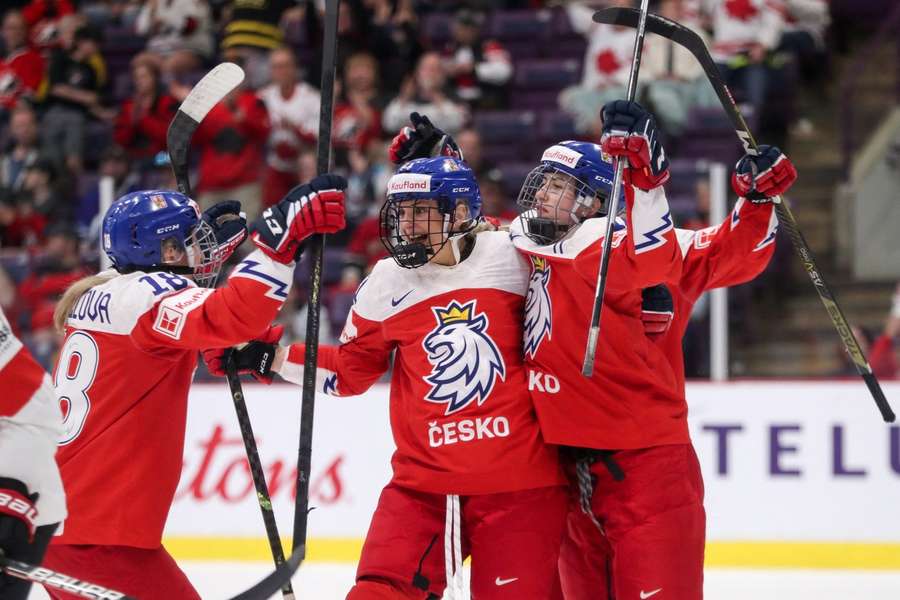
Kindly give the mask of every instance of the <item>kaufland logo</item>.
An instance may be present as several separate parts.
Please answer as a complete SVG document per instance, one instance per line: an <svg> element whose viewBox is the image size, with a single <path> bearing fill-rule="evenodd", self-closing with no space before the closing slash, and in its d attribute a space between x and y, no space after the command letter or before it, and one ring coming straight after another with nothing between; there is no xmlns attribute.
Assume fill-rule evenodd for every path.
<svg viewBox="0 0 900 600"><path fill-rule="evenodd" d="M541 160L544 161L552 161L561 163L573 169L583 155L563 146L556 145L545 150Z"/></svg>
<svg viewBox="0 0 900 600"><path fill-rule="evenodd" d="M427 192L431 191L431 176L420 174L397 174L390 178L388 185L388 194L402 193L407 192Z"/></svg>

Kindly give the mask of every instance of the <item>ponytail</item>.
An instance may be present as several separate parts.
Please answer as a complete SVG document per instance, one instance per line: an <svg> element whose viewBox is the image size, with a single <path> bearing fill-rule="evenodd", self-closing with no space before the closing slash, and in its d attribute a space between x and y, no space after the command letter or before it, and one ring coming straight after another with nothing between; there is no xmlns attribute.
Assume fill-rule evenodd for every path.
<svg viewBox="0 0 900 600"><path fill-rule="evenodd" d="M116 272L111 273L107 272L102 274L93 275L80 279L69 286L56 306L53 317L53 321L56 328L60 333L64 333L66 322L69 314L76 303L85 292L94 287L107 282L118 275Z"/></svg>

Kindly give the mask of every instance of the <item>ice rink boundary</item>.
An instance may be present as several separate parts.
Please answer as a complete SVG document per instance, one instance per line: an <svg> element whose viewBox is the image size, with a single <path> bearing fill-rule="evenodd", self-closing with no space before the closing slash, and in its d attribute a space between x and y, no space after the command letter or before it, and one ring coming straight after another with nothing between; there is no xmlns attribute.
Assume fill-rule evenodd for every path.
<svg viewBox="0 0 900 600"><path fill-rule="evenodd" d="M718 541L706 543L706 567L738 568L841 569L900 570L900 544L879 543L807 542ZM163 544L177 560L223 560L254 561L267 560L271 556L266 538L184 537L166 537ZM358 561L363 541L358 538L311 538L309 542L307 561L339 563L354 563ZM283 538L282 542L286 550L290 548L290 539Z"/></svg>

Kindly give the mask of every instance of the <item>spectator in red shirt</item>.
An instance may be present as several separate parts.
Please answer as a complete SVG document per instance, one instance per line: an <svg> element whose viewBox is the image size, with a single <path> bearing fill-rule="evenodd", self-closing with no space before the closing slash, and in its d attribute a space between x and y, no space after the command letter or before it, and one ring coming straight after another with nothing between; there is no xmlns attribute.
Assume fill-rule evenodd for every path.
<svg viewBox="0 0 900 600"><path fill-rule="evenodd" d="M260 175L263 165L263 154L270 131L269 117L263 101L252 91L241 86L231 93L211 110L195 133L192 142L200 152L199 176L196 188L198 202L204 208L223 200L239 200L250 221L260 212L262 193Z"/></svg>
<svg viewBox="0 0 900 600"><path fill-rule="evenodd" d="M10 9L3 18L2 29L3 44L6 52L0 63L0 122L5 122L9 114L20 98L32 98L36 93L44 75L45 65L43 57L28 45L28 29L26 21L21 12Z"/></svg>
<svg viewBox="0 0 900 600"><path fill-rule="evenodd" d="M134 95L123 103L114 127L114 138L116 143L126 149L131 157L137 159L149 159L166 148L166 136L169 125L178 107L178 102L160 86L160 66L153 56L148 54L139 54L132 60L131 71L134 87Z"/></svg>
<svg viewBox="0 0 900 600"><path fill-rule="evenodd" d="M877 337L867 330L854 325L851 327L863 353L870 365L875 376L881 378L896 378L900 375L900 371L895 350L895 344L900 334L900 283L898 283L893 296L891 308L889 313L885 320L882 331ZM842 343L837 343L836 348L841 366L833 375L841 377L852 377L857 375L857 370L847 353Z"/></svg>
<svg viewBox="0 0 900 600"><path fill-rule="evenodd" d="M40 49L45 49L57 45L60 29L60 22L63 17L75 14L75 8L70 0L32 0L23 9L23 15L27 22L32 43Z"/></svg>

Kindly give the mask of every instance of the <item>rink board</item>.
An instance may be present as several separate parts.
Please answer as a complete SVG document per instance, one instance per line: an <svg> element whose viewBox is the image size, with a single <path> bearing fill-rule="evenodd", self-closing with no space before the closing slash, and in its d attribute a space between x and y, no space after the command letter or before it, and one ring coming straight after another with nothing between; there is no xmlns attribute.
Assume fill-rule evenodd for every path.
<svg viewBox="0 0 900 600"><path fill-rule="evenodd" d="M900 569L900 426L883 424L862 382L767 382L688 385L691 429L705 478L708 525L707 565L714 566L760 566ZM263 559L269 553L227 384L195 385L191 393L183 475L166 530L166 544L177 557L197 559ZM352 398L317 397L309 505L317 507L309 515L309 560L356 561L378 494L390 477L390 456L393 450L387 411L388 386L379 384L363 396ZM268 386L245 384L245 393L282 536L289 536L292 529L294 471L297 459L300 389L287 384ZM884 390L896 411L900 406L900 383L884 383Z"/></svg>

